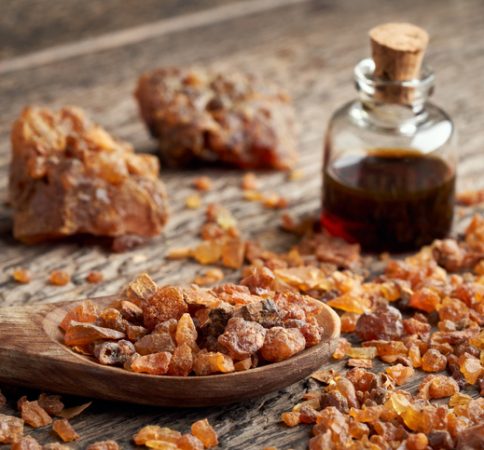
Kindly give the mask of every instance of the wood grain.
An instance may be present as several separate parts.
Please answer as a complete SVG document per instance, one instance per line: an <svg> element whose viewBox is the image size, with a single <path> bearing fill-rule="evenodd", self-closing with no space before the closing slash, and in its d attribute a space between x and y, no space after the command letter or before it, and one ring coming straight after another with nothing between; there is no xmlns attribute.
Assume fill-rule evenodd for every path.
<svg viewBox="0 0 484 450"><path fill-rule="evenodd" d="M145 0L141 2L137 0L110 0L78 2L74 0L2 0L2 15L0 19L0 58L12 57L21 54L28 53L65 42L73 42L133 26L194 12L223 4L224 0Z"/></svg>
<svg viewBox="0 0 484 450"><path fill-rule="evenodd" d="M283 193L290 201L289 211L296 216L317 214L320 198L321 149L325 123L335 108L354 97L352 70L356 62L370 53L366 32L377 23L393 20L411 21L427 29L431 37L428 60L437 73L436 101L455 118L460 140L459 189L484 188L484 170L482 118L484 114L482 75L484 71L484 3L478 0L443 1L439 0L387 2L372 0L309 1L183 30L103 51L3 74L0 84L0 198L5 199L10 146L8 140L10 125L25 104L36 103L51 105L75 104L85 108L115 135L128 140L140 151L155 151L156 143L151 140L139 119L132 93L138 73L160 64L198 64L249 69L281 83L293 96L300 126L300 167L304 172L303 180L288 183L283 173L259 173L263 190ZM163 260L168 248L195 244L198 229L203 220L203 210L185 210L184 200L192 191L191 182L200 172L162 171L171 198L172 218L165 235L145 246L125 254L109 254L102 248L75 241L32 247L22 246L12 240L10 212L6 205L0 205L0 305L43 304L67 299L112 294L137 272L148 271L158 283L190 281L201 268L196 264ZM192 420L208 416L221 436L221 449L259 449L272 444L281 449L306 449L310 427L283 428L279 422L279 415L290 408L314 382L306 380L283 390L234 406L193 410L176 410L97 402L73 423L83 439L72 448L84 448L96 439L114 437L125 448L131 448L130 439L137 428L148 423L156 423L187 431ZM204 172L214 180L214 190L203 196L203 203L220 202L231 209L245 235L260 239L267 246L278 249L288 248L294 239L277 230L281 212L263 209L259 204L242 201L239 172L209 169ZM71 283L60 289L46 283L50 270L64 267L73 275ZM10 279L10 272L16 265L31 268L33 279L29 285L16 285ZM93 269L103 271L105 283L90 286L83 279ZM32 433L43 442L54 441L47 428ZM16 399L26 391L8 391L11 402L5 411L11 411ZM416 389L420 375L405 388ZM228 278L236 279L239 274L227 271ZM344 363L334 363L333 368L341 369ZM141 22L124 25L131 28ZM71 41L62 39L55 44ZM467 216L459 223L466 224Z"/></svg>

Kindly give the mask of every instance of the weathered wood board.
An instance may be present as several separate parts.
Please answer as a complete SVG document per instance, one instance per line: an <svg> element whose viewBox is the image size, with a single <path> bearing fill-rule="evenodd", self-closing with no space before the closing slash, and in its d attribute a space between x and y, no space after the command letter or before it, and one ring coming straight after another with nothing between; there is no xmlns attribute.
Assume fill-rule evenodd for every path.
<svg viewBox="0 0 484 450"><path fill-rule="evenodd" d="M97 3L101 15L124 5L123 18L96 25L73 25L84 18L64 4L59 13L65 27L76 31L57 35L53 25L38 42L25 42L26 36L9 39L9 28L25 21L34 31L45 18L40 15L25 15L26 2L4 2L0 21L0 170L0 306L30 304L114 293L137 272L148 271L159 283L188 282L201 268L197 264L163 259L168 248L196 243L204 210L186 210L183 200L192 192L191 181L202 171L161 171L170 195L171 218L165 234L145 246L124 254L110 254L100 247L82 245L74 241L29 247L16 243L11 236L11 213L5 203L10 146L9 133L11 123L26 104L39 103L54 106L73 104L83 107L113 134L129 141L140 151L156 152L156 147L141 123L132 94L138 74L159 64L197 64L250 70L282 83L293 95L300 131L301 168L305 175L302 181L288 182L286 175L278 173L259 173L263 190L283 193L290 201L289 211L296 216L317 213L320 201L321 149L325 123L334 109L354 96L351 71L358 60L368 55L367 30L377 23L389 20L409 20L427 28L432 38L427 59L438 75L435 102L441 105L455 118L460 140L459 190L484 188L483 121L484 113L484 3L479 0L444 1L432 0L377 1L247 0L243 2L216 2L149 1L143 5L154 13L129 12L135 2L110 1ZM289 408L312 382L307 380L259 399L223 408L195 409L164 409L98 401L73 423L83 439L71 447L84 448L94 440L114 438L125 448L130 448L131 435L141 426L150 423L164 424L185 431L194 420L207 416L217 429L224 449L260 449L270 444L282 449L306 449L310 428L304 426L288 429L279 424L279 414ZM288 248L293 238L278 230L281 212L263 209L259 204L243 201L239 186L241 173L207 168L203 173L213 177L215 189L203 196L203 203L216 202L229 206L246 236L256 237L272 248ZM48 286L46 280L50 271L61 267L73 274L72 283L62 288ZM10 281L10 271L17 266L28 267L34 275L29 285L17 285ZM88 285L83 278L93 269L103 271L106 280L101 285ZM16 399L27 391L4 390L12 403L1 411L11 411ZM55 440L47 427L33 433L42 443ZM126 32L127 27L141 27L149 21L153 26L138 29L139 34ZM226 272L235 279L238 274ZM48 5L64 3L56 0Z"/></svg>

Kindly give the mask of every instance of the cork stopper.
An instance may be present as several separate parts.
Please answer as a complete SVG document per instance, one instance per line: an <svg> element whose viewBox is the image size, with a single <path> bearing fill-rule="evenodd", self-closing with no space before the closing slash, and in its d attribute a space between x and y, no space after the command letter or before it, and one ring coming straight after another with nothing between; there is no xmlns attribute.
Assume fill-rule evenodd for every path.
<svg viewBox="0 0 484 450"><path fill-rule="evenodd" d="M375 66L374 76L386 81L395 82L413 80L419 78L424 55L429 39L428 33L423 29L408 23L387 23L374 27L369 33L371 42L372 56ZM410 104L413 97L413 88L404 87L397 84L379 89L378 96L380 100L396 103Z"/></svg>

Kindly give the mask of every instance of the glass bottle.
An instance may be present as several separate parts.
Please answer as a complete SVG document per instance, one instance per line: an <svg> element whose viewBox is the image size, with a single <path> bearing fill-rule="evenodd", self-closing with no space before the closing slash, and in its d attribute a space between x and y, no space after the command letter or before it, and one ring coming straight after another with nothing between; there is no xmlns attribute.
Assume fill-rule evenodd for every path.
<svg viewBox="0 0 484 450"><path fill-rule="evenodd" d="M385 251L399 252L412 250L448 235L453 219L456 159L455 132L453 122L443 110L428 101L434 89L434 73L424 66L419 78L402 81L385 80L374 76L375 64L372 59L364 59L354 68L354 79L359 98L348 103L334 113L329 123L324 142L322 224L329 232L352 242L359 242L364 250L376 252Z"/></svg>

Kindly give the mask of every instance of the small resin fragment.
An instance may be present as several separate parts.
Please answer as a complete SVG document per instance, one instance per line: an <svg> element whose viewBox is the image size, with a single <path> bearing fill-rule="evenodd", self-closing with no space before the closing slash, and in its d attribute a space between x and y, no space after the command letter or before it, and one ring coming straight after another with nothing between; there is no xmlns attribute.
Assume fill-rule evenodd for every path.
<svg viewBox="0 0 484 450"><path fill-rule="evenodd" d="M24 420L16 417L2 414L0 414L0 444L12 444L15 442L19 441L23 434L24 426Z"/></svg>
<svg viewBox="0 0 484 450"><path fill-rule="evenodd" d="M186 207L190 209L196 209L200 207L201 205L201 199L199 194L190 194L185 200Z"/></svg>
<svg viewBox="0 0 484 450"><path fill-rule="evenodd" d="M59 327L65 331L69 328L71 321L82 322L91 323L95 322L98 317L98 311L97 307L93 302L89 300L85 300L75 307L70 309L60 324Z"/></svg>
<svg viewBox="0 0 484 450"><path fill-rule="evenodd" d="M162 441L175 444L177 443L181 436L181 433L175 430L165 427L161 427L157 425L147 425L142 428L137 432L133 438L134 443L139 446L146 445L146 442L151 441Z"/></svg>
<svg viewBox="0 0 484 450"><path fill-rule="evenodd" d="M31 436L25 436L13 443L12 447L11 445L11 450L42 450L44 447L41 446L36 439Z"/></svg>
<svg viewBox="0 0 484 450"><path fill-rule="evenodd" d="M99 340L115 340L124 338L125 334L121 332L108 328L99 327L91 323L71 322L69 327L64 335L64 341L66 345L75 346L80 345L80 346L92 343Z"/></svg>
<svg viewBox="0 0 484 450"><path fill-rule="evenodd" d="M401 364L397 364L386 368L386 372L391 378L395 383L395 384L399 386L406 383L414 374L414 369L411 367L405 366Z"/></svg>
<svg viewBox="0 0 484 450"><path fill-rule="evenodd" d="M182 288L171 286L160 287L142 306L144 315L144 324L146 328L153 329L157 324L170 319L178 319L189 310L184 299L184 296Z"/></svg>
<svg viewBox="0 0 484 450"><path fill-rule="evenodd" d="M357 368L372 368L373 366L373 361L370 359L365 359L349 358L346 363L348 367Z"/></svg>
<svg viewBox="0 0 484 450"><path fill-rule="evenodd" d="M99 283L103 281L103 276L102 272L96 271L92 271L88 273L86 277L86 280L88 283L95 284Z"/></svg>
<svg viewBox="0 0 484 450"><path fill-rule="evenodd" d="M374 312L365 313L360 316L357 323L355 332L361 340L366 341L376 339L390 340L392 339L399 338L402 334L403 330L402 317L400 312L395 308L391 306L387 306L385 307L376 309Z"/></svg>
<svg viewBox="0 0 484 450"><path fill-rule="evenodd" d="M11 275L14 281L21 284L28 284L31 280L31 275L30 273L27 269L19 267L13 270Z"/></svg>
<svg viewBox="0 0 484 450"><path fill-rule="evenodd" d="M50 424L52 421L52 419L46 411L39 405L38 401L29 401L25 398L19 399L19 407L21 416L24 421L29 425L34 428L38 428Z"/></svg>
<svg viewBox="0 0 484 450"><path fill-rule="evenodd" d="M55 442L53 443L44 444L41 448L43 449L41 450L69 450L71 449L69 446Z"/></svg>
<svg viewBox="0 0 484 450"><path fill-rule="evenodd" d="M61 270L58 270L51 272L49 276L49 282L51 285L58 286L62 286L67 285L70 281L70 275L66 272Z"/></svg>
<svg viewBox="0 0 484 450"><path fill-rule="evenodd" d="M139 356L132 361L130 365L131 370L135 372L156 375L163 375L167 373L171 358L172 358L172 354L167 352L160 352L143 356Z"/></svg>
<svg viewBox="0 0 484 450"><path fill-rule="evenodd" d="M181 450L202 450L204 449L204 445L202 441L198 438L196 437L191 434L188 433L183 435L178 439L177 444L177 448Z"/></svg>
<svg viewBox="0 0 484 450"><path fill-rule="evenodd" d="M199 286L203 286L213 284L220 281L224 279L224 274L222 270L217 268L213 268L207 270L202 274L196 276L193 282Z"/></svg>
<svg viewBox="0 0 484 450"><path fill-rule="evenodd" d="M268 361L272 362L276 362L284 360L304 350L306 343L304 336L299 329L292 328L288 329L280 327L273 327L267 331L263 345L260 351L263 358Z"/></svg>
<svg viewBox="0 0 484 450"><path fill-rule="evenodd" d="M200 352L195 355L193 365L193 369L196 375L208 375L218 373L225 373L232 372L235 370L233 361L230 357L222 353L218 352Z"/></svg>
<svg viewBox="0 0 484 450"><path fill-rule="evenodd" d="M464 353L464 354L460 356L458 361L461 373L463 374L466 380L470 384L475 384L480 376L484 373L484 369L478 359L468 353Z"/></svg>
<svg viewBox="0 0 484 450"><path fill-rule="evenodd" d="M120 332L125 332L128 325L119 310L113 307L108 307L101 312L96 323L98 325L105 328L110 328Z"/></svg>
<svg viewBox="0 0 484 450"><path fill-rule="evenodd" d="M287 207L288 206L288 202L286 198L278 194L274 193L269 193L271 194L266 194L262 196L261 201L262 205L270 209L282 209Z"/></svg>
<svg viewBox="0 0 484 450"><path fill-rule="evenodd" d="M450 397L459 392L459 387L457 383L453 378L443 375L427 375L422 381L419 386L418 396L427 400L430 399L437 399L441 398Z"/></svg>
<svg viewBox="0 0 484 450"><path fill-rule="evenodd" d="M300 413L298 412L291 412L293 411L289 412L282 413L281 417L281 421L284 422L285 425L289 427L293 427L299 425L301 421L300 418Z"/></svg>
<svg viewBox="0 0 484 450"><path fill-rule="evenodd" d="M247 191L253 191L257 189L258 187L258 181L256 175L252 172L248 172L243 175L241 183L241 189Z"/></svg>
<svg viewBox="0 0 484 450"><path fill-rule="evenodd" d="M192 249L188 247L182 247L178 248L173 248L169 250L165 256L168 259L176 260L177 259L184 259L188 258L193 255L192 254Z"/></svg>
<svg viewBox="0 0 484 450"><path fill-rule="evenodd" d="M117 342L105 342L99 343L94 346L94 355L101 364L108 365L123 365L128 359L136 350L133 344L129 341L121 340Z"/></svg>
<svg viewBox="0 0 484 450"><path fill-rule="evenodd" d="M238 360L246 359L252 354L258 351L264 344L264 340L266 333L266 329L261 325L255 322L250 322L238 317L234 317L229 320L226 326L224 333L218 337L218 342L226 349L228 353L233 359Z"/></svg>
<svg viewBox="0 0 484 450"><path fill-rule="evenodd" d="M155 450L177 450L178 448L176 444L168 442L161 440L150 440L145 443L145 447Z"/></svg>
<svg viewBox="0 0 484 450"><path fill-rule="evenodd" d="M428 349L422 357L421 366L422 370L426 372L438 372L444 370L447 364L447 361L445 356L441 354L438 350L434 349Z"/></svg>
<svg viewBox="0 0 484 450"><path fill-rule="evenodd" d="M211 190L213 184L211 179L207 176L201 176L195 179L194 178L193 184L195 188L199 191L204 192Z"/></svg>
<svg viewBox="0 0 484 450"><path fill-rule="evenodd" d="M167 332L158 332L156 333L152 333L144 336L135 342L134 346L137 352L142 355L147 355L155 353L164 352L173 352L175 349L175 343L171 335Z"/></svg>
<svg viewBox="0 0 484 450"><path fill-rule="evenodd" d="M216 432L210 424L207 419L203 419L196 422L192 424L191 429L191 433L202 442L205 448L212 448L218 446L218 438Z"/></svg>
<svg viewBox="0 0 484 450"><path fill-rule="evenodd" d="M131 323L137 324L141 324L143 320L143 312L142 308L131 302L122 300L117 307L124 319Z"/></svg>
<svg viewBox="0 0 484 450"><path fill-rule="evenodd" d="M192 370L193 366L193 352L191 347L187 344L181 344L175 348L169 365L168 372L169 375L182 376L188 376Z"/></svg>
<svg viewBox="0 0 484 450"><path fill-rule="evenodd" d="M42 393L39 396L38 401L39 405L51 416L58 415L62 412L64 408L64 404L61 400L61 397L58 395L49 395Z"/></svg>
<svg viewBox="0 0 484 450"><path fill-rule="evenodd" d="M252 358L245 358L245 359L238 361L234 364L235 371L243 371L248 370L252 367L253 363Z"/></svg>
<svg viewBox="0 0 484 450"><path fill-rule="evenodd" d="M377 354L377 350L376 347L370 346L366 346L368 347L351 347L347 349L346 353L350 358L357 359L370 359L375 358Z"/></svg>
<svg viewBox="0 0 484 450"><path fill-rule="evenodd" d="M180 318L177 325L176 329L175 338L177 345L188 344L194 351L198 348L196 343L198 335L195 325L189 313L184 313Z"/></svg>
<svg viewBox="0 0 484 450"><path fill-rule="evenodd" d="M132 281L126 286L121 295L127 300L132 302L137 305L140 306L155 294L157 290L157 285L147 273L141 273Z"/></svg>
<svg viewBox="0 0 484 450"><path fill-rule="evenodd" d="M434 291L428 288L423 288L420 290L415 292L411 297L409 302L409 306L422 310L429 313L435 310L440 302L440 298L438 294Z"/></svg>
<svg viewBox="0 0 484 450"><path fill-rule="evenodd" d="M263 300L245 305L236 311L236 316L241 317L247 321L257 322L265 328L271 328L275 326L282 326L282 319L284 314L273 300L269 299L265 299Z"/></svg>
<svg viewBox="0 0 484 450"><path fill-rule="evenodd" d="M341 322L341 331L347 333L349 333L355 331L358 320L360 316L361 315L356 313L350 312L345 312L340 316Z"/></svg>
<svg viewBox="0 0 484 450"><path fill-rule="evenodd" d="M79 439L79 435L74 429L67 419L57 419L53 421L52 427L53 431L65 442L70 442Z"/></svg>
<svg viewBox="0 0 484 450"><path fill-rule="evenodd" d="M89 445L86 449L87 450L120 450L120 448L116 441L112 440L107 440L105 441L99 441Z"/></svg>

